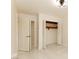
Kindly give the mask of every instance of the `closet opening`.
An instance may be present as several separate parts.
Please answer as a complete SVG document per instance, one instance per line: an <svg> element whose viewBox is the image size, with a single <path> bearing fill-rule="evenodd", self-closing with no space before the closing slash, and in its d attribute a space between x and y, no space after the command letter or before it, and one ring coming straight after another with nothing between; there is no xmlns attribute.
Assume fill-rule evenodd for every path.
<svg viewBox="0 0 79 59"><path fill-rule="evenodd" d="M50 21L46 21L46 46L50 46L56 44L57 42L57 35L58 27L58 23L56 22Z"/></svg>

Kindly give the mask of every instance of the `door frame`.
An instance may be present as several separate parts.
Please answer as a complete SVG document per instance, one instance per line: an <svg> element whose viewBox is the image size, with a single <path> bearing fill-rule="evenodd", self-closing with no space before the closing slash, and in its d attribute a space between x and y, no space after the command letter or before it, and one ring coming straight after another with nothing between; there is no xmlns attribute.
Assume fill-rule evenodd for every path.
<svg viewBox="0 0 79 59"><path fill-rule="evenodd" d="M43 48L46 48L46 21L58 22L56 23L58 23L57 36L57 43L58 45L62 45L63 41L63 39L61 38L63 38L62 34L63 30L62 31L63 27L63 24L61 20L59 19L56 20L56 19L52 20L43 20Z"/></svg>

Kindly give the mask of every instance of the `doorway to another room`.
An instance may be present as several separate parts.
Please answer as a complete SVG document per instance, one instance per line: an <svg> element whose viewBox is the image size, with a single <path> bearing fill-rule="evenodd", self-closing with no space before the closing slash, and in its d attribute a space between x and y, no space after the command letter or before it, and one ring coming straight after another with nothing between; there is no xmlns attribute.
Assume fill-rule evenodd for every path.
<svg viewBox="0 0 79 59"><path fill-rule="evenodd" d="M37 41L36 43L37 40L35 38L35 22L33 21L31 21L31 50L36 49L37 49Z"/></svg>

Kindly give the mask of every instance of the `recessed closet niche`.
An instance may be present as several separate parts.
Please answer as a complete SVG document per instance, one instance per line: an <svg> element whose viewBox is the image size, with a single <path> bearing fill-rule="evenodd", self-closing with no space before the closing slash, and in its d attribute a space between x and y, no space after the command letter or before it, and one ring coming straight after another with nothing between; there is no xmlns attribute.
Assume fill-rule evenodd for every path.
<svg viewBox="0 0 79 59"><path fill-rule="evenodd" d="M57 22L47 21L46 22L46 45L48 45L55 44L57 41L57 35L58 23Z"/></svg>

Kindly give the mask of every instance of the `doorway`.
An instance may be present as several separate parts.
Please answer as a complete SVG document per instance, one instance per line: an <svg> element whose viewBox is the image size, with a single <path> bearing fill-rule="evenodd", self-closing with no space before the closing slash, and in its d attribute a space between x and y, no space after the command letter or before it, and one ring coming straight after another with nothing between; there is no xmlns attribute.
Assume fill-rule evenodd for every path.
<svg viewBox="0 0 79 59"><path fill-rule="evenodd" d="M43 25L44 25L43 30L44 35L43 33L43 40L44 38L43 43L43 48L46 48L47 45L54 44L55 43L57 45L62 45L62 22L58 21L50 20L44 20Z"/></svg>
<svg viewBox="0 0 79 59"><path fill-rule="evenodd" d="M52 45L57 43L57 36L58 24L57 22L47 21L46 22L46 46Z"/></svg>
<svg viewBox="0 0 79 59"><path fill-rule="evenodd" d="M31 50L35 48L35 42L36 44L35 37L35 22L33 21L31 21Z"/></svg>

